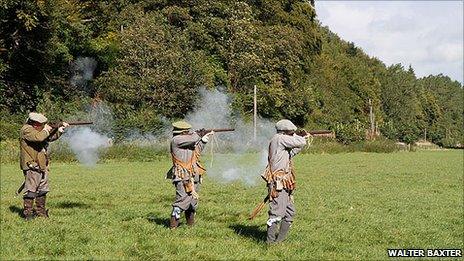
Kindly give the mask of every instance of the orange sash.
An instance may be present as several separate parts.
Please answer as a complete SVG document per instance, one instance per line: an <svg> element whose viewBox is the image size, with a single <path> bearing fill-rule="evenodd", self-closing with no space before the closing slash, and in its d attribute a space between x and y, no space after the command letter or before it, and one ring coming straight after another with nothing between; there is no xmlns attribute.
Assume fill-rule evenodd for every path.
<svg viewBox="0 0 464 261"><path fill-rule="evenodd" d="M200 151L198 147L193 151L193 153L191 158L189 161L185 162L179 159L173 154L171 152L172 158L172 159L175 171L174 175L180 178L180 179L184 179L186 175L188 175L192 178L195 173L195 166L197 167L198 171L198 175L202 176L206 171L206 169L200 164L199 160L201 152Z"/></svg>
<svg viewBox="0 0 464 261"><path fill-rule="evenodd" d="M284 189L289 190L294 190L296 186L295 175L294 167L292 161L290 161L290 171L288 172L283 171L285 170L277 170L273 172L271 170L269 164L266 168L264 172L261 176L267 183L281 182Z"/></svg>

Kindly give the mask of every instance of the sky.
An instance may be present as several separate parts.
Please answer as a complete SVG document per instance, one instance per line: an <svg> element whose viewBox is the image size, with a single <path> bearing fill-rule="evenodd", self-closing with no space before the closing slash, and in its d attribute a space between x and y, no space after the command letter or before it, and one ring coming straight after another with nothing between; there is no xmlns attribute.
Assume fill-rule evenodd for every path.
<svg viewBox="0 0 464 261"><path fill-rule="evenodd" d="M432 74L436 75L441 73L457 81L464 82L463 69L463 1L316 1L315 5L319 20L323 26L328 26L330 30L338 35L343 39L354 43L370 56L376 57L388 65L400 63L406 68L411 65L418 78Z"/></svg>

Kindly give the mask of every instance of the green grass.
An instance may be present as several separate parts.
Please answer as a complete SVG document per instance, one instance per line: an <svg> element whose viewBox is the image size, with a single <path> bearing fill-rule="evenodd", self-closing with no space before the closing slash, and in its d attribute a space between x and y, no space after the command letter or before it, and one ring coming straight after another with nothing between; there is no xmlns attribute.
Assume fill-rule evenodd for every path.
<svg viewBox="0 0 464 261"><path fill-rule="evenodd" d="M47 220L42 219L26 222L20 218L21 200L12 196L23 179L17 164L1 165L1 259L177 259L282 259L291 260L314 259L387 259L386 248L463 248L463 150L439 151L404 152L385 154L372 153L316 154L299 155L296 159L298 188L295 194L297 216L286 242L270 247L264 243L266 214L264 210L254 221L247 221L248 214L265 194L264 183L252 188L238 183L222 184L206 178L200 194L201 198L195 228L188 228L183 224L179 229L171 231L166 227L174 193L171 183L163 178L171 163L168 158L152 162L119 162L100 164L91 169L75 164L53 163L51 171L51 192L48 199L51 217Z"/></svg>

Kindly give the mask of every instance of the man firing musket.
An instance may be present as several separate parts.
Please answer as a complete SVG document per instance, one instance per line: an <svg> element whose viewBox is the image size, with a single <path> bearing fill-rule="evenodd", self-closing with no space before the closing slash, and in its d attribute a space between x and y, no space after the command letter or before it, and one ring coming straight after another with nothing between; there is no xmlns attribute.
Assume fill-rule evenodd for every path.
<svg viewBox="0 0 464 261"><path fill-rule="evenodd" d="M50 191L48 179L49 173L49 165L48 144L58 139L69 125L93 124L89 122L75 122L70 124L66 122L61 122L58 124L47 124L48 120L42 113L31 112L26 122L22 127L20 131L20 166L25 178L25 180L15 194L20 194L25 189L23 196L23 215L26 220L30 220L34 218L34 213L33 206L35 201L37 216L48 218L48 211L45 206L46 204L46 194Z"/></svg>
<svg viewBox="0 0 464 261"><path fill-rule="evenodd" d="M232 131L235 129L203 129L191 132L192 125L184 121L173 122L173 137L170 145L170 149L173 165L169 171L166 178L170 178L175 188L176 194L170 219L170 228L175 229L179 224L180 215L184 211L187 224L190 226L194 225L195 214L198 204L200 184L202 183L202 177L207 170L200 164L200 157L201 153L209 139L215 132L228 131Z"/></svg>
<svg viewBox="0 0 464 261"><path fill-rule="evenodd" d="M307 139L310 135L304 131L296 133L297 128L290 120L279 120L275 125L277 132L270 141L268 155L268 165L261 176L267 182L268 194L264 200L252 213L250 219L254 218L258 212L262 209L267 201L269 201L269 218L267 222L267 243L277 243L282 241L286 238L295 214L295 210L292 194L295 188L295 174L292 159L307 144ZM280 230L278 227L280 223Z"/></svg>

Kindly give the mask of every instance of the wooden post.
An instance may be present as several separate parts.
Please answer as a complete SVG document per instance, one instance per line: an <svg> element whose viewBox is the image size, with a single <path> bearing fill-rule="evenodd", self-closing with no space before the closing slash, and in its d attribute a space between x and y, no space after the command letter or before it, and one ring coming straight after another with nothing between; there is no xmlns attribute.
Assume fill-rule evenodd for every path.
<svg viewBox="0 0 464 261"><path fill-rule="evenodd" d="M253 120L254 129L253 136L253 140L256 141L257 135L257 88L255 84L254 86L254 101L253 99L254 105L253 109L254 113Z"/></svg>
<svg viewBox="0 0 464 261"><path fill-rule="evenodd" d="M375 117L373 112L372 103L371 99L369 99L369 111L370 127L370 137L371 139L374 138L375 134Z"/></svg>

